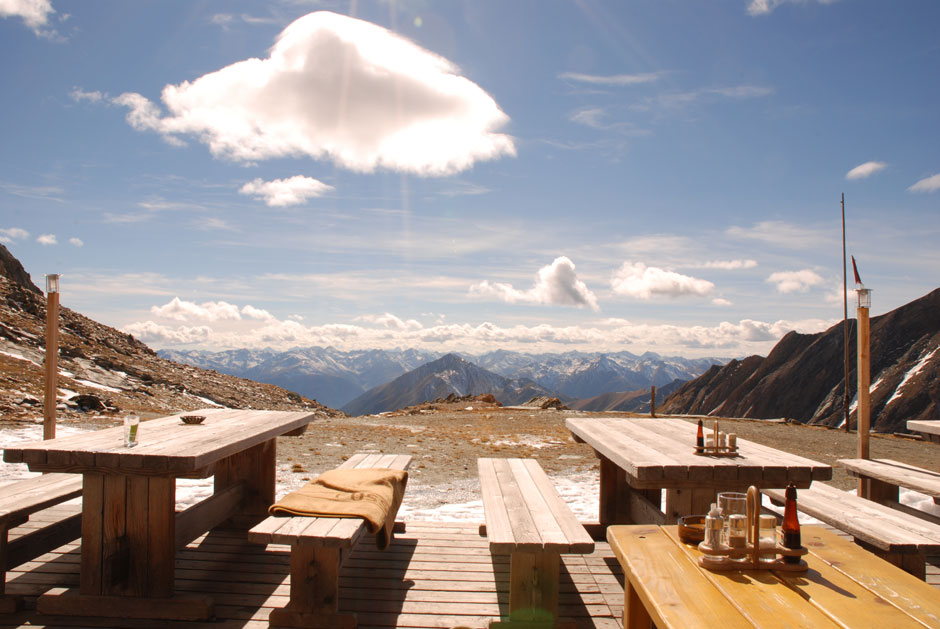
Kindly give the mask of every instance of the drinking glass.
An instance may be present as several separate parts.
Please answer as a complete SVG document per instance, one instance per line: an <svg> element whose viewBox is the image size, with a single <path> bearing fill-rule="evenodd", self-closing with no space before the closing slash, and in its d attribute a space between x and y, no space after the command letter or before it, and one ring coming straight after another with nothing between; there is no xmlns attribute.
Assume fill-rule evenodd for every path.
<svg viewBox="0 0 940 629"><path fill-rule="evenodd" d="M134 414L130 414L124 417L124 443L125 447L132 447L137 445L137 433L140 419L138 415Z"/></svg>
<svg viewBox="0 0 940 629"><path fill-rule="evenodd" d="M721 512L723 521L722 538L722 544L729 545L729 527L728 523L731 515L747 515L747 498L746 494L738 492L722 492L718 494L718 505Z"/></svg>

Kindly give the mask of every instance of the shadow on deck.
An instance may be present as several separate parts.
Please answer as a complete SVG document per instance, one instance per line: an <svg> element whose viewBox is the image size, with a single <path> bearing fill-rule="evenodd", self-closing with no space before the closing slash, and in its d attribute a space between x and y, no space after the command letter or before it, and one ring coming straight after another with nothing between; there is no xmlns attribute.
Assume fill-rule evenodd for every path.
<svg viewBox="0 0 940 629"><path fill-rule="evenodd" d="M378 551L370 538L360 543L341 570L341 611L356 613L361 628L416 627L487 627L489 622L508 612L509 557L491 557L486 540L479 535L478 524L451 522L408 522L405 533L398 533L387 551ZM289 547L277 545L263 546L246 542L244 532L215 530L199 538L176 554L176 586L178 593L209 594L215 601L216 621L203 623L47 616L35 612L35 596L54 587L77 587L80 556L77 544L70 544L10 571L7 576L7 593L24 595L27 609L0 620L0 626L91 627L153 628L170 626L189 627L266 627L270 609L287 604L289 592ZM575 620L578 627L621 628L623 597L623 575L607 544L600 542L593 554L562 557L560 616Z"/></svg>

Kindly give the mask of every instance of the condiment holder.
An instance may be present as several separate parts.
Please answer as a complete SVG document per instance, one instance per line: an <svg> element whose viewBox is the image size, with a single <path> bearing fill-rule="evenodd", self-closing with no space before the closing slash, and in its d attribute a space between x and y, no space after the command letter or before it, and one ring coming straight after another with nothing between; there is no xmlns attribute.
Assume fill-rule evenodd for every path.
<svg viewBox="0 0 940 629"><path fill-rule="evenodd" d="M807 562L801 558L798 563L787 563L786 557L801 557L809 551L804 547L793 549L787 548L774 538L773 546L761 544L759 509L760 501L760 494L756 487L752 486L747 490L747 511L745 528L746 536L743 542L709 544L710 537L707 520L706 527L705 540L697 546L703 555L699 560L699 565L713 571L744 570L773 570L791 572L805 572L808 568ZM731 538L739 539L741 531L731 530Z"/></svg>
<svg viewBox="0 0 940 629"><path fill-rule="evenodd" d="M716 419L713 425L712 436L707 442L702 439L698 440L694 450L694 454L702 456L733 457L738 456L737 439L736 433L726 433L718 431L718 423Z"/></svg>

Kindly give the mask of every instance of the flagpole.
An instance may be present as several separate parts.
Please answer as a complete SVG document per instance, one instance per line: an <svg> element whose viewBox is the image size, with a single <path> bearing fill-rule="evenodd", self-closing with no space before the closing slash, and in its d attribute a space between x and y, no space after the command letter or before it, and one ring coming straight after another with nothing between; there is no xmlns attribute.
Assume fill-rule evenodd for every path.
<svg viewBox="0 0 940 629"><path fill-rule="evenodd" d="M849 336L847 318L847 271L845 225L845 217L844 194L843 192L841 204L842 210L842 239L843 261L843 292L844 310L843 329L844 359L844 387L843 410L845 431L849 432L850 428L849 421L850 392L849 375L850 366L849 355Z"/></svg>

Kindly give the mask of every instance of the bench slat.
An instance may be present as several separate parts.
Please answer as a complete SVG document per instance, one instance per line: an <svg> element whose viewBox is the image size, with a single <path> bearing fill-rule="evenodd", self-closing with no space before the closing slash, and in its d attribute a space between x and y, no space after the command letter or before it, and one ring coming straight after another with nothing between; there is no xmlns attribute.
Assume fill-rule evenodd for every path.
<svg viewBox="0 0 940 629"><path fill-rule="evenodd" d="M809 489L799 491L797 501L798 509L851 535L882 550L894 552L921 550L931 551L940 549L940 527L915 517L817 481ZM785 491L762 489L763 493L780 502L785 501Z"/></svg>
<svg viewBox="0 0 940 629"><path fill-rule="evenodd" d="M869 460L865 459L839 459L838 463L854 476L861 475L879 480L892 485L900 486L926 494L933 497L940 497L940 473L888 459Z"/></svg>
<svg viewBox="0 0 940 629"><path fill-rule="evenodd" d="M544 474L535 460L509 459L509 465L521 492L525 499L526 506L536 526L536 533L540 538L543 550L553 550L557 547L567 547L568 539L555 518L554 511L562 511L567 510L567 506L561 501L550 500L557 495L553 487L549 487L547 491L534 482L533 475ZM536 470L532 470L529 463L535 463Z"/></svg>
<svg viewBox="0 0 940 629"><path fill-rule="evenodd" d="M81 496L82 492L82 476L77 474L63 473L52 473L20 480L0 488L0 523L10 520L14 520L70 499Z"/></svg>
<svg viewBox="0 0 940 629"><path fill-rule="evenodd" d="M478 472L480 480L487 534L492 552L499 552L503 553L511 551L514 539L507 509L497 477L493 459L486 459L480 458L478 462Z"/></svg>
<svg viewBox="0 0 940 629"><path fill-rule="evenodd" d="M559 527L563 532L567 541L569 553L590 553L594 551L594 541L572 511L557 492L551 481L535 460L527 459L526 464L537 469L537 473L530 470L531 477L542 495L549 496L549 500L552 505L552 512Z"/></svg>

